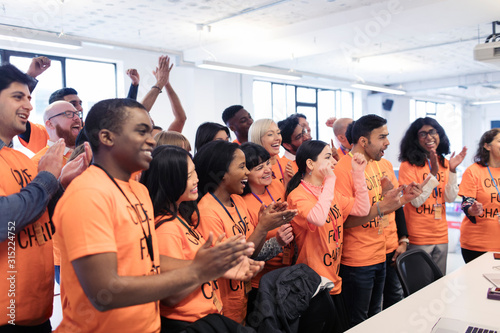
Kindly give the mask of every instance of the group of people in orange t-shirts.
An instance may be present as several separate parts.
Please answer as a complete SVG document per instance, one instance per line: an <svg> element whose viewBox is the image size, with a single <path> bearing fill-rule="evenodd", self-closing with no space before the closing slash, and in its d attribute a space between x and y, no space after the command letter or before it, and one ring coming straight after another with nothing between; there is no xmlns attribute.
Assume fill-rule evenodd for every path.
<svg viewBox="0 0 500 333"><path fill-rule="evenodd" d="M197 129L194 158L189 152L191 144L180 133L162 132L155 134L148 107L132 99L111 99L96 103L89 111L81 134L80 109L68 100L52 103L45 116L48 137L34 161L12 148L13 137L21 134L21 142L33 150L39 127L29 123L31 79L12 65L0 66L0 166L7 177L0 182L1 228L3 290L0 302L9 312L0 323L0 329L11 332L50 332L55 256L60 269L63 318L57 332L108 332L112 331L151 332L211 331L244 332L260 328L253 315L262 310L258 295L263 276L271 271L303 263L327 280L335 332L342 332L404 298L394 266L395 259L409 248L425 249L445 274L448 242L445 203L454 201L459 194L463 198L462 253L467 262L487 251L500 251L500 129L491 130L482 135L478 151L458 188L456 170L465 157L467 148L447 159L450 143L442 127L433 118L420 118L411 124L400 144L400 168L398 181L391 163L382 156L389 145L387 120L371 113L355 121L344 118L330 122L341 148L313 139L305 115L293 115L277 123L268 118L254 121L241 104L226 108L222 117L227 126L206 122ZM167 84L163 81L143 102L148 105ZM73 152L78 135L85 143L69 157L67 144ZM35 63L34 75L47 66L43 59ZM166 58L160 58L161 66L171 69ZM230 143L230 128L238 138ZM287 152L280 158L280 146Z"/></svg>

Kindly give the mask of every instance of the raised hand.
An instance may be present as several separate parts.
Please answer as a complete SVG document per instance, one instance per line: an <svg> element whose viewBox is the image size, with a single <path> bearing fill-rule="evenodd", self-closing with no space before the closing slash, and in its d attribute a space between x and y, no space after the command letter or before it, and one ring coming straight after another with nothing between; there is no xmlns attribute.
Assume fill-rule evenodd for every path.
<svg viewBox="0 0 500 333"><path fill-rule="evenodd" d="M328 176L334 175L333 170L333 166L334 166L331 161L327 160L323 160L325 161L322 161L318 169L318 171L323 178L325 178Z"/></svg>
<svg viewBox="0 0 500 333"><path fill-rule="evenodd" d="M456 172L456 167L461 164L465 157L467 152L467 148L464 146L462 150L459 154L455 155L455 153L454 151L449 160L450 170L452 172Z"/></svg>
<svg viewBox="0 0 500 333"><path fill-rule="evenodd" d="M293 239L294 238L292 225L288 223L283 225L278 229L276 236L276 240L277 239L279 245L283 247L289 244Z"/></svg>
<svg viewBox="0 0 500 333"><path fill-rule="evenodd" d="M358 153L354 153L356 154L353 154L353 158L351 159L352 171L355 172L360 172L364 171L367 165L367 163L366 159L363 154ZM387 180L389 179L386 176ZM385 177L384 175L383 179Z"/></svg>
<svg viewBox="0 0 500 333"><path fill-rule="evenodd" d="M54 145L49 148L45 154L40 160L38 166L38 172L45 171L52 173L56 178L59 178L63 164L63 158L65 146L64 139L60 138Z"/></svg>
<svg viewBox="0 0 500 333"><path fill-rule="evenodd" d="M219 243L212 247L213 237L214 237L211 231L208 238L206 241L197 252L195 257L192 263L195 267L202 281L208 281L216 279L220 277L233 267L244 261L246 257L250 256L254 252L254 247L253 243L247 243L242 235L233 236L220 244L220 239L224 237L224 234L219 236Z"/></svg>
<svg viewBox="0 0 500 333"><path fill-rule="evenodd" d="M483 206L481 202L476 201L469 207L468 211L468 214L471 216L477 216L483 214Z"/></svg>
<svg viewBox="0 0 500 333"><path fill-rule="evenodd" d="M422 194L423 190L423 187L429 182L430 178L430 176L428 176L422 183L418 184L414 182L411 183L405 186L404 187L404 191L402 197L401 204L403 205L409 202Z"/></svg>
<svg viewBox="0 0 500 333"><path fill-rule="evenodd" d="M34 78L35 78L41 74L47 69L49 68L51 64L51 60L48 58L44 56L39 56L41 57L37 57L33 58L28 70L26 74Z"/></svg>
<svg viewBox="0 0 500 333"><path fill-rule="evenodd" d="M339 161L341 157L339 155L336 147L335 147L333 139L331 139L331 146L332 156L335 160Z"/></svg>
<svg viewBox="0 0 500 333"><path fill-rule="evenodd" d="M430 153L430 163L431 165L430 170L432 175L436 176L439 171L439 165L438 158L437 154L435 150L431 150Z"/></svg>
<svg viewBox="0 0 500 333"><path fill-rule="evenodd" d="M87 169L90 164L92 160L92 152L89 143L85 141L84 146L84 152L74 159L66 164L62 169L60 178L60 182L63 187L66 188L72 180L78 176Z"/></svg>
<svg viewBox="0 0 500 333"><path fill-rule="evenodd" d="M153 71L153 75L154 75L157 81L156 85L160 88L162 88L168 84L169 80L169 75L171 70L174 64L170 64L170 58L167 56L160 56L159 61L158 67Z"/></svg>
<svg viewBox="0 0 500 333"><path fill-rule="evenodd" d="M393 189L394 187L393 183L390 180L387 176L383 176L380 180L380 182L382 189L382 196L385 196L387 192Z"/></svg>
<svg viewBox="0 0 500 333"><path fill-rule="evenodd" d="M126 72L126 73L130 78L132 82L132 85L136 86L139 85L140 80L140 76L137 70L138 69L128 69Z"/></svg>
<svg viewBox="0 0 500 333"><path fill-rule="evenodd" d="M332 118L328 118L325 124L328 127L333 127L334 122L335 124L336 118L337 117L330 117ZM333 148L333 145L332 146Z"/></svg>
<svg viewBox="0 0 500 333"><path fill-rule="evenodd" d="M392 212L401 207L401 202L400 200L402 192L404 187L402 186L397 187L399 188L394 188L388 191L385 195L383 200L379 202L380 208L380 210L385 214L391 213Z"/></svg>

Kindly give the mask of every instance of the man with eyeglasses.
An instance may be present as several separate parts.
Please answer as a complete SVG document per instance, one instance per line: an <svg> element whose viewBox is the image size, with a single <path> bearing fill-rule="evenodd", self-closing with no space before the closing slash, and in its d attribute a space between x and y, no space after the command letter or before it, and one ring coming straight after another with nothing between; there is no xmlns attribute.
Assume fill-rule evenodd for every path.
<svg viewBox="0 0 500 333"><path fill-rule="evenodd" d="M49 139L46 146L35 155L32 159L37 165L41 158L51 146L55 144L59 139L63 139L66 145L64 153L64 158L63 165L65 165L75 147L76 139L82 127L81 117L83 116L82 111L78 111L70 102L62 101L56 101L48 106L45 111L43 116L45 127L49 135Z"/></svg>
<svg viewBox="0 0 500 333"><path fill-rule="evenodd" d="M282 146L285 150L285 152L281 159L286 166L287 164L286 171L292 177L298 170L295 160L295 156L298 149L304 141L311 140L311 136L307 131L308 125L303 127L300 123L301 115L295 113L284 120L278 122L278 126L280 129L282 137Z"/></svg>

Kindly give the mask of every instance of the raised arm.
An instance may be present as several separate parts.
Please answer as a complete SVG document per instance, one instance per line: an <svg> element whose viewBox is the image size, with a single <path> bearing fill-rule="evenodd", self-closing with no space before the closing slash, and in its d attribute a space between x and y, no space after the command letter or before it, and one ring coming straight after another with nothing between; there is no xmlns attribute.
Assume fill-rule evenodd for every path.
<svg viewBox="0 0 500 333"><path fill-rule="evenodd" d="M163 87L168 83L171 65L169 69L169 62L167 61L168 57L166 56L160 56L158 66L153 72L156 79L156 83L152 86L150 90L143 99L142 103L146 109L146 110L150 111L152 108L158 96L162 91Z"/></svg>
<svg viewBox="0 0 500 333"><path fill-rule="evenodd" d="M185 123L187 119L186 114L182 106L179 98L172 87L169 81L165 87L168 96L170 101L174 117L174 121L170 125L168 129L169 131L173 131L182 132Z"/></svg>

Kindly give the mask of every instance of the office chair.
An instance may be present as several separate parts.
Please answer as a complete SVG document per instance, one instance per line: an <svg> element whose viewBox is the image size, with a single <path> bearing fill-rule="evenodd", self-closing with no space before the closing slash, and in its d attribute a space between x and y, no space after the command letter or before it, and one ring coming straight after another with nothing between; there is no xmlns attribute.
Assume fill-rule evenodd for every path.
<svg viewBox="0 0 500 333"><path fill-rule="evenodd" d="M443 275L440 269L434 262L428 253L421 249L413 249L407 251L399 256L396 260L396 270L401 282L405 296L408 296L442 277Z"/></svg>

